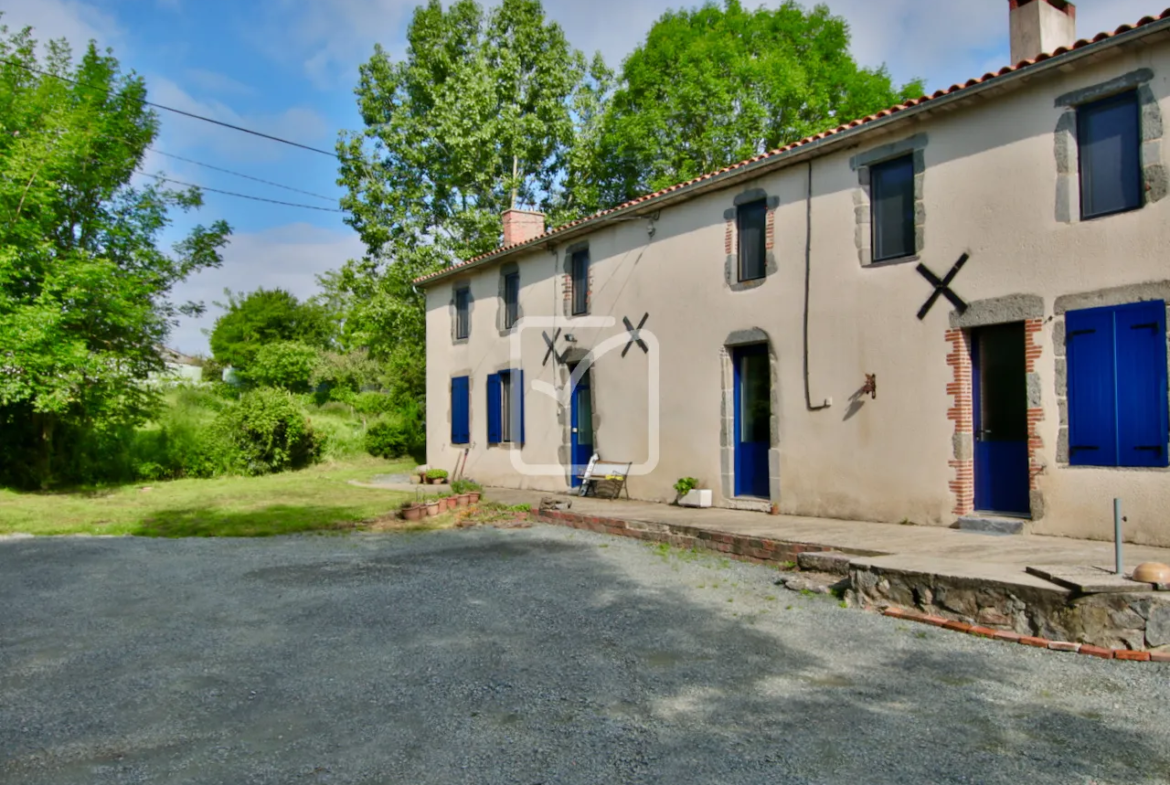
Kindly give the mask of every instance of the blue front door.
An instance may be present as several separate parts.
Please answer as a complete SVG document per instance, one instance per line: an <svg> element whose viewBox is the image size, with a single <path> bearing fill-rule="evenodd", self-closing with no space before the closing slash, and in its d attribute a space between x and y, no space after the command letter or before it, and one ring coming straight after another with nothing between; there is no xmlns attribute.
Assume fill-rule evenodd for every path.
<svg viewBox="0 0 1170 785"><path fill-rule="evenodd" d="M735 372L735 494L741 497L770 498L769 479L769 455L771 428L771 370L766 344L737 348L733 353Z"/></svg>
<svg viewBox="0 0 1170 785"><path fill-rule="evenodd" d="M972 334L972 378L974 425L974 459L975 505L978 511L1023 516L1030 515L1026 364L1025 355L1025 336L1023 322L976 329Z"/></svg>
<svg viewBox="0 0 1170 785"><path fill-rule="evenodd" d="M571 432L572 487L579 487L582 482L579 475L584 473L593 454L593 428L592 405L590 382L590 373L587 369L581 376L572 392L571 403Z"/></svg>

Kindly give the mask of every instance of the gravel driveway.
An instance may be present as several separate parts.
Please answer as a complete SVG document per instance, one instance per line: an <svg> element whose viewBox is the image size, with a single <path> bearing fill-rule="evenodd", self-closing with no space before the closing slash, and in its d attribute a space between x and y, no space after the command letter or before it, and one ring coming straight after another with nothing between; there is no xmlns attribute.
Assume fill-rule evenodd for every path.
<svg viewBox="0 0 1170 785"><path fill-rule="evenodd" d="M1170 781L1170 667L1043 652L917 626L838 606L831 598L797 596L773 585L774 570L703 556L663 552L634 541L542 526L520 531L477 530L411 535L300 536L258 540L8 539L0 549L0 783L77 783L543 783L1133 783Z"/></svg>

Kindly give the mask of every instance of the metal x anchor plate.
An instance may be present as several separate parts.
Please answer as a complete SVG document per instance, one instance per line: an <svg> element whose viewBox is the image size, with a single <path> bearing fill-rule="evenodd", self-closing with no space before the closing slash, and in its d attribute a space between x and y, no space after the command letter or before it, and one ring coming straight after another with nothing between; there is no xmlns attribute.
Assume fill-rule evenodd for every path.
<svg viewBox="0 0 1170 785"><path fill-rule="evenodd" d="M546 366L550 356L555 358L556 363L563 364L564 361L563 356L556 351L555 344L561 335L562 329L558 327L551 339L547 332L541 332L548 349L542 362L542 366Z"/></svg>
<svg viewBox="0 0 1170 785"><path fill-rule="evenodd" d="M630 335L630 339L620 355L624 358L632 346L636 343L645 353L649 354L649 349L647 345L640 336L640 332L648 320L649 314L646 312L635 329L628 317L623 316L623 322Z"/></svg>
<svg viewBox="0 0 1170 785"><path fill-rule="evenodd" d="M934 290L926 302L918 312L917 319L923 320L941 295L947 298L961 315L969 307L949 286L969 259L969 254L964 253L943 279L939 279L934 273L922 264L917 265L917 271L934 286Z"/></svg>

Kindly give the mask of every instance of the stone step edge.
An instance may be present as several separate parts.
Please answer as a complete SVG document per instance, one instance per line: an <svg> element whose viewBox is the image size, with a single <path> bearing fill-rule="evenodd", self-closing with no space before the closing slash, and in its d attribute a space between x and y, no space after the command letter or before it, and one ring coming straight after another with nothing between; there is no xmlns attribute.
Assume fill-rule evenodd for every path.
<svg viewBox="0 0 1170 785"><path fill-rule="evenodd" d="M1122 649L1111 649L1073 642L1050 640L1042 637L1024 636L1012 631L998 630L951 620L938 616L896 607L888 607L882 610L882 615L892 618L915 622L979 637L1054 651L1077 653L1104 659L1140 662L1153 662L1170 663L1170 651L1164 652L1138 651Z"/></svg>

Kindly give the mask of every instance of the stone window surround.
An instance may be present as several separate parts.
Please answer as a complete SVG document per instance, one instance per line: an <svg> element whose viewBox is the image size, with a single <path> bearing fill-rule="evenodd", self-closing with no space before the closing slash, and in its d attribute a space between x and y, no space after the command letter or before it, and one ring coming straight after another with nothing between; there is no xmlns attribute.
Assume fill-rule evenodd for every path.
<svg viewBox="0 0 1170 785"><path fill-rule="evenodd" d="M778 267L774 252L774 235L775 213L780 204L780 198L776 196L769 196L763 188L751 188L735 196L731 207L724 211L725 231L725 248L726 258L724 274L724 286L734 292L750 291L763 285L768 277L778 272ZM739 281L738 207L758 201L765 201L767 209L765 236L765 274L762 278L745 281Z"/></svg>
<svg viewBox="0 0 1170 785"><path fill-rule="evenodd" d="M506 279L509 274L520 274L519 264L513 261L500 265L498 280L498 291L496 327L500 337L506 337L512 334L515 325L511 328L506 327ZM523 309L518 292L517 311L517 322L524 317Z"/></svg>
<svg viewBox="0 0 1170 785"><path fill-rule="evenodd" d="M1145 301L1164 300L1170 312L1170 280L1166 280L1093 291L1057 297L1054 304L1054 314L1053 341L1056 357L1055 387L1059 412L1059 427L1056 460L1060 468L1081 471L1170 472L1170 467L1138 467L1072 466L1069 462L1069 419L1067 379L1066 312L1098 307L1113 306ZM1170 331L1168 331L1168 352L1170 352Z"/></svg>
<svg viewBox="0 0 1170 785"><path fill-rule="evenodd" d="M1054 106L1063 110L1056 125L1054 150L1057 172L1055 207L1055 218L1058 223L1069 224L1081 222L1078 142L1077 133L1077 107L1132 90L1137 92L1141 133L1140 149L1144 200L1143 206L1157 202L1166 196L1168 191L1167 171L1162 159L1163 120L1159 103L1149 84L1155 76L1150 68L1142 68L1107 81L1063 94L1055 99ZM1108 218L1113 214L1088 219Z"/></svg>
<svg viewBox="0 0 1170 785"><path fill-rule="evenodd" d="M873 148L850 158L850 168L857 172L859 186L854 192L855 220L855 245L858 251L859 261L863 267L879 267L918 261L925 248L925 230L926 214L924 200L925 150L929 140L927 132L920 132L910 137ZM914 168L915 232L915 251L912 255L875 262L873 258L871 176L871 167L907 155L912 156Z"/></svg>
<svg viewBox="0 0 1170 785"><path fill-rule="evenodd" d="M954 473L950 488L955 498L954 516L961 517L975 512L973 377L971 330L992 325L1023 322L1025 330L1025 368L1028 403L1027 420L1029 475L1030 519L1034 521L1044 518L1045 501L1037 479L1047 468L1042 452L1044 447L1038 424L1044 420L1038 361L1042 355L1042 346L1036 339L1043 330L1045 318L1044 299L1035 295L1016 294L972 302L963 314L952 311L946 337L951 349L946 361L952 369L952 378L946 388L953 401L946 417L954 423L953 456L948 463Z"/></svg>
<svg viewBox="0 0 1170 785"><path fill-rule="evenodd" d="M571 244L564 249L562 262L563 284L563 315L568 318L587 316L592 312L592 299L594 287L595 264L590 256L587 278L586 309L583 313L573 314L573 278L572 261L574 254L583 251L587 252L591 249L588 240Z"/></svg>
<svg viewBox="0 0 1170 785"><path fill-rule="evenodd" d="M779 504L781 492L779 471L780 461L780 402L779 367L774 345L768 333L757 327L732 332L726 338L720 351L722 385L720 442L722 507L741 510L770 512L773 506ZM770 499L765 501L736 498L735 491L735 372L733 361L733 350L739 347L762 344L767 345L771 372L771 410L769 464L769 483Z"/></svg>
<svg viewBox="0 0 1170 785"><path fill-rule="evenodd" d="M449 305L452 345L468 344L472 332L474 307L475 300L469 282L453 283ZM463 338L457 337L458 316L457 311L457 293L464 290L468 291L468 336Z"/></svg>

